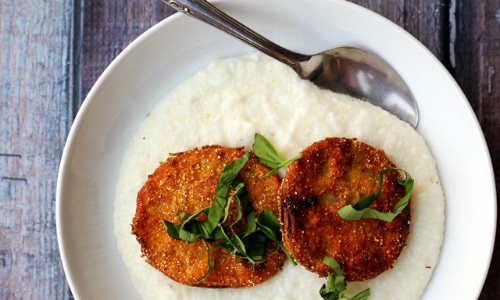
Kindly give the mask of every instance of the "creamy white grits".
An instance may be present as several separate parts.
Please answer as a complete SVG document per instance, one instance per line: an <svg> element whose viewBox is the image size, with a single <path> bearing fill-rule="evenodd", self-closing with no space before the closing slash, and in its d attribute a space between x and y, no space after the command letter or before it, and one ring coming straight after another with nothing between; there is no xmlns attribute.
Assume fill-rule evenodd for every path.
<svg viewBox="0 0 500 300"><path fill-rule="evenodd" d="M119 249L134 285L143 299L321 299L318 291L325 280L299 266L294 267L287 262L282 271L265 283L249 288L231 289L213 289L189 287L176 283L146 263L141 256L140 246L131 233L131 224L135 211L137 193L148 177L169 154L211 144L217 144L230 147L242 146L251 149L255 132L259 132L269 139L285 157L292 157L311 144L326 137L354 137L363 142L384 150L390 159L399 167L409 172L415 180L411 205L412 213L411 233L406 247L391 269L371 280L365 282L348 284L348 294L368 287L372 290L370 299L418 299L425 290L439 259L444 230L444 198L436 165L431 153L424 140L412 127L385 111L368 103L319 89L309 82L299 79L291 69L261 54L254 53L241 57L222 59L215 61L173 89L146 117L130 144L124 158L116 189L114 224Z"/></svg>

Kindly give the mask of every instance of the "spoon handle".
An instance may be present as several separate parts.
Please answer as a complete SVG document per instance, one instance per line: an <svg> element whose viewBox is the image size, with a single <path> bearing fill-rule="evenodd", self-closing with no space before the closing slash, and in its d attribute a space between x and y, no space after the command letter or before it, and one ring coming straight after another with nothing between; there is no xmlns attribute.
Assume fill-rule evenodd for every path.
<svg viewBox="0 0 500 300"><path fill-rule="evenodd" d="M284 48L265 38L229 16L205 0L162 0L167 4L179 11L209 24L239 39L245 43L270 56L293 68L296 72L300 72L300 62L309 60L311 56L296 53Z"/></svg>

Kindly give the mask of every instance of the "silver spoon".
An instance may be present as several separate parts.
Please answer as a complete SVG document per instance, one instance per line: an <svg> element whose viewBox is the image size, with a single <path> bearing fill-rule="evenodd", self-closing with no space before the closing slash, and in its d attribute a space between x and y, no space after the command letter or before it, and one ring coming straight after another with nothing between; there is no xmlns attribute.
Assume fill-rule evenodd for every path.
<svg viewBox="0 0 500 300"><path fill-rule="evenodd" d="M342 47L331 49L315 55L306 55L290 51L268 40L237 21L204 0L163 0L173 8L188 15L210 24L224 31L289 66L298 73L301 78L309 80L320 87L365 100L384 109L397 116L402 120L408 122L411 126L416 127L418 122L418 111L415 100L411 92L405 83L392 67L379 58L360 49L351 47Z"/></svg>

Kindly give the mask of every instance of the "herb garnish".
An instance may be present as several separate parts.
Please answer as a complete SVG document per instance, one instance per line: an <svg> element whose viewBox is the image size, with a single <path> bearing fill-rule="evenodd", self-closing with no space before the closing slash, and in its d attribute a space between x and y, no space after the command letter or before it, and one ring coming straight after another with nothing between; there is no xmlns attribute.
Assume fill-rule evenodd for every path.
<svg viewBox="0 0 500 300"><path fill-rule="evenodd" d="M271 176L275 174L283 167L292 162L301 158L301 154L296 155L296 156L286 160L280 155L274 147L265 137L258 133L256 133L254 139L253 147L253 151L255 155L259 160L263 164L273 169L272 171L266 174L267 177Z"/></svg>
<svg viewBox="0 0 500 300"><path fill-rule="evenodd" d="M225 166L220 176L213 201L211 207L203 209L191 215L181 211L176 214L185 221L176 224L163 220L164 226L167 232L172 238L190 243L203 238L209 252L208 264L210 268L200 281L204 280L214 268L210 253L210 247L207 241L217 241L220 247L237 256L245 259L252 263L259 263L264 261L265 241L270 238L281 249L295 266L295 262L282 243L280 224L275 215L265 209L256 219L255 212L251 204L243 183L236 177L250 158L250 153L246 153L244 156ZM229 228L230 234L227 233L223 226L228 220L230 204L234 202L237 206L237 218L225 228ZM233 227L243 219L243 213L246 220L246 230L241 234L236 233ZM207 215L207 220L202 222L196 219L201 215ZM233 189L232 195L228 197L229 188Z"/></svg>
<svg viewBox="0 0 500 300"><path fill-rule="evenodd" d="M402 212L409 202L413 187L414 181L408 172L397 168L387 168L389 169L384 169L379 172L380 179L379 180L379 189L377 192L362 199L355 205L347 205L340 209L338 213L342 219L347 220L376 219L391 222L396 216ZM380 197L382 190L384 172L385 173L393 171L403 171L405 174L405 179L397 178L398 184L405 186L405 194L396 204L392 212L381 212L367 207Z"/></svg>
<svg viewBox="0 0 500 300"><path fill-rule="evenodd" d="M328 273L327 281L320 289L320 294L323 299L328 300L363 300L367 299L370 295L370 289L368 288L364 290L352 297L348 297L344 295L346 290L345 278L343 273L338 262L333 258L328 256L325 256L322 262L333 270L334 274Z"/></svg>
<svg viewBox="0 0 500 300"><path fill-rule="evenodd" d="M230 187L239 173L250 157L249 153L246 154L232 163L233 164L226 165L221 174L216 188L214 200L210 208L203 209L191 215L185 212L180 211L176 214L185 221L176 225L163 219L163 223L168 233L172 238L184 241L190 243L195 241L199 238L208 239L219 239L223 237L221 226L219 226L222 214L227 202L227 195ZM208 215L208 220L201 222L195 219L203 214Z"/></svg>

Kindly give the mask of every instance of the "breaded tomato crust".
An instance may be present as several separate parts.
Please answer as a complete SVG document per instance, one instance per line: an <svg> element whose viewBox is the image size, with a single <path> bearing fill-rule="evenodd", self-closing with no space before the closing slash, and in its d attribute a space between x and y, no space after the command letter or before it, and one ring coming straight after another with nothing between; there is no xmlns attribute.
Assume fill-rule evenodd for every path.
<svg viewBox="0 0 500 300"><path fill-rule="evenodd" d="M272 243L266 246L265 262L254 264L248 263L243 259L235 257L212 241L207 243L201 240L189 243L171 238L167 233L162 223L162 219L178 224L183 220L176 215L179 210L192 214L200 210L211 206L218 181L224 166L243 156L246 152L241 148L226 148L219 146L207 146L172 155L156 169L138 193L136 213L133 219L132 230L141 246L142 253L148 263L172 279L182 284L209 287L242 287L256 285L266 280L279 271L286 258L282 251L278 251ZM281 180L276 175L266 179L265 175L270 169L259 162L252 153L250 159L240 173L238 178L244 183L257 217L265 209L277 215L279 211L277 194ZM208 249L207 244L215 267L205 280L198 282L208 271ZM233 205L227 224L236 217L236 205ZM205 215L198 220L206 220Z"/></svg>
<svg viewBox="0 0 500 300"><path fill-rule="evenodd" d="M279 191L280 203L280 218L282 223L283 239L285 246L298 263L321 276L326 276L329 268L322 264L324 256L331 256L339 262L347 281L360 281L372 278L391 267L405 245L409 234L410 220L410 205L391 222L372 220L346 221L340 218L337 211L346 205L356 203L362 198L376 192L379 187L379 171L394 166L389 160L384 152L354 139L336 138L329 138L313 144L302 152L302 158L296 161L289 166ZM385 212L392 211L395 205L405 193L405 188L397 183L398 172L385 173L381 197L369 207Z"/></svg>

